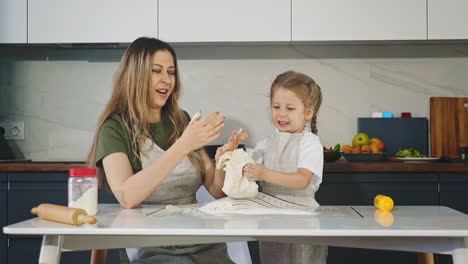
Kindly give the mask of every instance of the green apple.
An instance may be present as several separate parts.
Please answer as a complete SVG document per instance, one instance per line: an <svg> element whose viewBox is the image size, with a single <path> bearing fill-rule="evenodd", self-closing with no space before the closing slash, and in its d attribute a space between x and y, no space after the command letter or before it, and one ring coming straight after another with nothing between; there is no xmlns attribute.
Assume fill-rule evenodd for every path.
<svg viewBox="0 0 468 264"><path fill-rule="evenodd" d="M352 141L352 145L354 146L358 146L365 145L369 144L369 136L365 133L359 133L355 135Z"/></svg>

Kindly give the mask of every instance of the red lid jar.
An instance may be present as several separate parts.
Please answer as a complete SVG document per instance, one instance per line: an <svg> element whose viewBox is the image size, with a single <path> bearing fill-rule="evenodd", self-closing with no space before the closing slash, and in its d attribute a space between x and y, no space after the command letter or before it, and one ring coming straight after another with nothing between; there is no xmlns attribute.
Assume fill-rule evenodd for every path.
<svg viewBox="0 0 468 264"><path fill-rule="evenodd" d="M70 176L68 182L68 206L70 207L84 209L88 215L96 215L97 211L98 183L95 168L72 168L68 170Z"/></svg>

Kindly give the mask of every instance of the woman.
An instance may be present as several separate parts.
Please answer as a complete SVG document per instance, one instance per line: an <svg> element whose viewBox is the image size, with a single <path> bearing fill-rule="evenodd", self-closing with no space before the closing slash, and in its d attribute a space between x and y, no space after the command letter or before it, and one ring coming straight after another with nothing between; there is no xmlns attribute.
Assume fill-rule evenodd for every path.
<svg viewBox="0 0 468 264"><path fill-rule="evenodd" d="M98 178L101 185L109 188L123 207L132 209L142 203L157 204L188 204L196 202L195 194L199 187L203 184L210 194L217 198L225 196L221 189L224 179L223 170L216 170L203 147L220 137L225 118L216 112L202 119L200 115L191 121L189 115L181 109L178 102L181 92L178 67L175 52L167 43L153 38L142 37L134 41L126 50L117 73L111 98L98 122L96 135L89 156L89 164L95 164L99 169ZM127 250L130 260L134 263L232 263L227 254L226 244L210 244L169 247L156 247ZM246 137L246 133L233 133L229 141L228 147L218 150L217 157L226 151L233 149Z"/></svg>

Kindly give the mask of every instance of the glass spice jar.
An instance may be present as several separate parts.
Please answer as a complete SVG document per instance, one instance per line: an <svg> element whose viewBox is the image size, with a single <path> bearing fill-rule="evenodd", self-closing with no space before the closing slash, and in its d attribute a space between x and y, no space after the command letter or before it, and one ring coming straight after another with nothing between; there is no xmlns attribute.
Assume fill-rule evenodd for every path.
<svg viewBox="0 0 468 264"><path fill-rule="evenodd" d="M98 192L98 183L96 175L96 168L73 168L69 170L68 191L68 207L80 208L86 211L88 215L97 215L97 208L98 200L97 202Z"/></svg>

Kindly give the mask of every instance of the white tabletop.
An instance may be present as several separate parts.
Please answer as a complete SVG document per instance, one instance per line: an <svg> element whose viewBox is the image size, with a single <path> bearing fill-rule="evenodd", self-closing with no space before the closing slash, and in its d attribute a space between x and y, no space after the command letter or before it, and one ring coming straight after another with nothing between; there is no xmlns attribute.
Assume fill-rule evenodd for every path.
<svg viewBox="0 0 468 264"><path fill-rule="evenodd" d="M22 235L44 235L38 263L60 264L61 251L86 250L98 248L121 248L197 244L255 240L294 243L307 243L359 248L411 251L412 252L432 252L452 255L453 264L468 264L468 216L450 208L437 206L398 206L390 213L383 213L372 206L332 207L323 206L318 209L319 214L299 215L245 215L211 216L192 208L200 205L191 205L170 209L159 206L141 206L135 209L123 209L119 204L100 204L98 212L98 223L93 225L73 226L36 218L4 227L4 233ZM177 210L188 213L175 213Z"/></svg>
<svg viewBox="0 0 468 264"><path fill-rule="evenodd" d="M374 206L362 206L342 207L353 213L347 216L343 215L333 216L323 214L295 216L291 215L270 215L266 216L252 215L214 216L172 215L161 216L154 212L158 210L157 206L144 206L134 209L125 209L117 204L100 204L98 212L98 223L94 225L72 226L36 218L4 227L4 233L30 235L34 234L47 235L166 235L253 236L355 236L374 237L378 236L407 237L468 237L468 216L447 207L435 206L398 206L389 214L379 216ZM323 210L329 207L322 206Z"/></svg>

